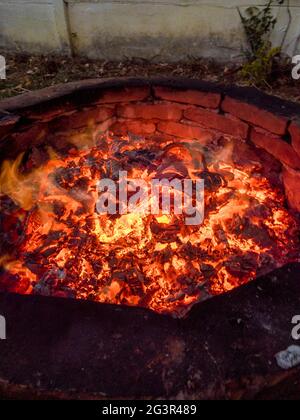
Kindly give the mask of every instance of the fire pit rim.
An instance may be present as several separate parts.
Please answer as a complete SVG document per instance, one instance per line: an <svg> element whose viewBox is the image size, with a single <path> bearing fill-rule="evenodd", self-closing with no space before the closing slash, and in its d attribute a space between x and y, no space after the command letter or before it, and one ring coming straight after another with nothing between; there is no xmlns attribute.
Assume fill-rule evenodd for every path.
<svg viewBox="0 0 300 420"><path fill-rule="evenodd" d="M152 93L155 88L163 88L172 89L176 92L181 91L197 91L207 94L220 95L220 102L218 106L222 111L222 105L226 98L232 99L249 105L260 111L272 114L285 121L287 131L293 123L298 124L300 113L300 104L285 100L275 96L269 95L253 87L242 87L234 85L225 85L207 81L178 77L118 77L120 78L89 79L61 84L44 88L0 101L0 129L3 120L11 121L8 134L15 128L31 125L38 121L49 108L53 110L58 105L64 106L68 102L75 106L83 107L87 105L92 106L96 104L102 92L117 90L148 87ZM172 318L172 314L160 314L148 308L139 308L121 305L124 310L138 309L150 313L154 313L159 317L165 317ZM196 303L183 319L189 319L191 312L201 304ZM119 305L104 303L97 303L97 305L110 306L119 308ZM28 117L28 113L34 110L38 114L33 118ZM281 138L288 144L291 140L286 134ZM0 148L1 140L6 138L6 133L3 137L0 130ZM52 118L59 117L63 111ZM238 289L247 287L247 285L242 285ZM260 280L258 276L254 281ZM234 291L227 293L231 295Z"/></svg>
<svg viewBox="0 0 300 420"><path fill-rule="evenodd" d="M21 115L29 108L42 105L51 104L63 98L83 102L79 98L83 92L89 92L95 95L104 90L140 87L147 87L151 88L160 86L180 90L194 90L201 91L205 93L214 93L221 94L223 97L228 96L234 99L243 101L280 116L288 117L291 120L296 120L300 115L300 104L272 95L265 93L254 87L239 86L234 84L227 85L198 79L194 79L179 77L117 77L119 78L87 79L73 82L63 83L4 99L0 101L0 114L17 113ZM91 101L89 97L87 101L90 105Z"/></svg>
<svg viewBox="0 0 300 420"><path fill-rule="evenodd" d="M12 395L25 392L31 386L36 392L28 390L30 396L40 390L42 397L48 390L57 392L62 397L73 388L78 396L83 392L90 397L123 397L128 395L138 398L145 396L170 398L179 395L195 398L246 398L263 395L264 390L272 392L274 385L281 384L286 379L294 384L294 376L299 375L299 367L286 373L279 370L273 359L274 352L283 349L290 338L290 308L285 305L287 301L295 311L298 306L299 298L297 274L299 270L299 263L257 279L226 294L194 306L184 319L174 319L168 314L159 314L149 309L41 296L23 296L10 293L0 294L0 309L14 319L15 325L9 332L13 339L5 342L4 352L15 365L9 365L3 357L1 365L0 392L11 394L7 387L13 386ZM88 92L87 101L93 96L106 89L129 87L157 86L195 90L220 94L222 98L247 99L247 103L268 111L279 117L288 118L287 128L300 116L300 105L267 95L252 88L229 87L196 80L172 78L121 78L123 79L88 80L44 89L0 102L0 131L2 122L13 130L17 126L36 122L27 117L27 109L44 110L44 106L53 106L64 98L82 104L81 95ZM129 333L133 327L137 329L137 339L128 343L127 359L140 357L141 365L135 381L116 381L107 388L107 378L112 376L110 370L98 372L103 366L102 360L96 360L96 365L89 366L89 353L85 355L86 373L78 368L77 355L71 354L71 364L68 365L70 350L78 346L79 350L94 349L102 337L98 330L110 332L103 337L113 344L108 360L117 365L122 349L122 340L110 327L117 327L117 333L126 320ZM138 346L141 337L145 339L149 331L161 331L161 336L153 336L158 346L153 350L145 346L142 356L133 353L134 343ZM50 369L48 356L44 352L49 342L59 351L61 374L56 365L56 354L52 349ZM35 321L32 331L24 342L28 314ZM199 336L207 341L207 348L199 347L200 359L192 350L198 344ZM56 327L61 327L61 321L68 314L70 324L57 335ZM160 371L166 371L173 381L160 382ZM23 359L25 373L21 372L15 361L16 355ZM87 339L82 332L82 326L89 324ZM204 381L198 379L198 369L204 370ZM219 352L219 348L231 357L226 361ZM35 376L38 368L42 371L42 385L38 385L41 376ZM154 360L157 364L152 372L147 365ZM202 316L214 318L208 326ZM249 376L250 364L254 364L253 372L256 376ZM241 349L240 336L248 346ZM183 376L177 386L177 371ZM220 369L215 372L216 356ZM50 314L57 316L57 311L60 315L52 321ZM207 390L199 389L202 381ZM194 377L187 371L192 366ZM74 337L74 332L78 333L78 343ZM279 306L285 310L277 312ZM265 336L260 346L259 340ZM169 364L170 357L174 365ZM215 379L210 378L209 371ZM121 322L115 320L120 317Z"/></svg>

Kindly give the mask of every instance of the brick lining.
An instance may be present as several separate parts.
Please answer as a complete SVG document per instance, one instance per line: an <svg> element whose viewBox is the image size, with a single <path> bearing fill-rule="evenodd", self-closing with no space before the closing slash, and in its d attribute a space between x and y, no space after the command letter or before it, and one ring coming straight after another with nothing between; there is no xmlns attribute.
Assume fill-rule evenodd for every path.
<svg viewBox="0 0 300 420"><path fill-rule="evenodd" d="M252 142L256 147L263 148L281 162L287 171L293 170L293 176L283 176L288 198L292 196L291 189L298 189L298 184L293 181L299 175L300 167L300 106L262 93L254 89L232 87L230 88L194 80L158 79L117 79L100 81L85 81L59 87L45 89L30 95L10 99L0 102L0 109L6 110L0 114L0 146L4 143L3 158L7 155L5 148L13 148L16 152L33 142L44 141L54 133L65 130L75 130L85 126L107 129L112 128L120 132L129 131L136 135L176 136L180 139L187 138L195 138L205 144L213 139L216 131ZM300 212L299 200L292 199L289 203ZM295 190L297 197L300 192Z"/></svg>

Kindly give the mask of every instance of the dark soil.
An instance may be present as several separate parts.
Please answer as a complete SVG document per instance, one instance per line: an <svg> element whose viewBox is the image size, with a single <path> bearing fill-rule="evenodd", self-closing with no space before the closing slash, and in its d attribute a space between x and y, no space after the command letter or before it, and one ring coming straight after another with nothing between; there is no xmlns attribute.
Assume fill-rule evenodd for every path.
<svg viewBox="0 0 300 420"><path fill-rule="evenodd" d="M46 56L33 56L5 53L7 64L7 79L0 82L0 99L21 94L30 91L61 83L91 78L101 78L129 76L149 76L153 77L168 76L174 76L205 80L229 84L245 85L246 83L241 79L239 64L225 65L217 64L211 60L203 59L191 59L187 62L171 63L155 63L139 58L118 62L114 62L99 60L91 60L83 58L77 58ZM300 102L300 96L299 81L292 80L291 73L291 65L275 67L271 79L265 85L259 87L265 92L298 102Z"/></svg>

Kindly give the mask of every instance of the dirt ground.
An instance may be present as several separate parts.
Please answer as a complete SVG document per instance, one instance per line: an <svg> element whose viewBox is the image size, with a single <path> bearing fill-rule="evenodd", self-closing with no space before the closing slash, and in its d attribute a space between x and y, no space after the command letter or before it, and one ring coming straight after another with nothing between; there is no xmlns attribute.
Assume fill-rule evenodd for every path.
<svg viewBox="0 0 300 420"><path fill-rule="evenodd" d="M21 94L26 92L61 83L90 78L99 78L129 76L175 76L202 79L221 83L245 85L239 73L240 65L221 65L206 59L191 59L187 62L173 63L153 63L139 58L118 62L112 62L97 60L90 60L82 58L60 58L52 56L37 56L17 55L9 53L5 55L7 63L7 80L0 80L0 99ZM275 68L271 81L260 88L268 93L298 102L300 102L300 82L292 80L291 73L291 66Z"/></svg>

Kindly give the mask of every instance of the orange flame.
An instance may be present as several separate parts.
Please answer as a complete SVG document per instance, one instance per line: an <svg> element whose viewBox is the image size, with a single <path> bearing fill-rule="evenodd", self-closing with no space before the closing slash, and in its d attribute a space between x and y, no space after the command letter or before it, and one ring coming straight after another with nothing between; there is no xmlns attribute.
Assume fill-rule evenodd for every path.
<svg viewBox="0 0 300 420"><path fill-rule="evenodd" d="M19 286L12 289L21 293L37 293L90 299L100 302L144 306L157 311L182 315L196 302L215 294L223 293L249 281L259 274L300 257L296 231L297 222L284 206L284 196L280 190L274 188L265 176L252 174L252 169L236 167L232 160L234 142L230 138L226 148L213 146L205 154L197 142L169 142L162 147L154 141L125 137L117 138L112 134L92 142L89 148L82 148L65 158L49 152L50 158L44 165L28 173L22 172L23 154L13 162L5 161L0 174L2 200L10 197L17 207L26 211L26 223L23 216L23 239L9 255L0 259L7 281L0 280L0 286L10 289L11 277ZM199 226L186 226L181 215L143 215L135 213L113 216L96 213L97 183L101 178L114 177L116 170L126 169L132 178L150 180L159 172L161 176L207 177L205 197L206 211L204 223ZM82 140L78 139L74 142L79 146Z"/></svg>

